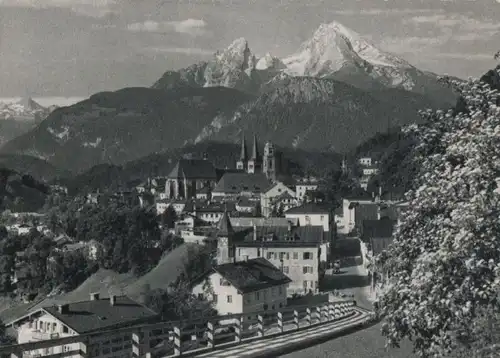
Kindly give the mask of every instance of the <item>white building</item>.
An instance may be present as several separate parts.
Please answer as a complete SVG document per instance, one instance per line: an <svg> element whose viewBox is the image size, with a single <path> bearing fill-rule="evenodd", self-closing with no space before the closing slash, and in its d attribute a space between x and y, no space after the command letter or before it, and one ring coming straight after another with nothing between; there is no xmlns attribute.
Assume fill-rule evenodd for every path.
<svg viewBox="0 0 500 358"><path fill-rule="evenodd" d="M372 158L370 157L361 157L363 158L359 158L358 163L362 166L371 166L372 164Z"/></svg>
<svg viewBox="0 0 500 358"><path fill-rule="evenodd" d="M295 199L295 192L291 189L281 182L276 182L269 188L261 194L261 204L262 216L266 217L270 216L274 208L275 203L275 199L281 196L286 193L291 197Z"/></svg>
<svg viewBox="0 0 500 358"><path fill-rule="evenodd" d="M303 201L306 193L309 191L316 191L318 188L318 183L316 182L305 182L301 183L296 184L296 197L299 201Z"/></svg>
<svg viewBox="0 0 500 358"><path fill-rule="evenodd" d="M295 293L306 294L310 292L317 293L319 289L320 261L327 261L328 252L327 237L322 226L313 226L289 227L258 227L250 228L240 231L236 246L236 259L241 260L259 258L265 258L275 266L280 268L291 280L287 292L289 296Z"/></svg>
<svg viewBox="0 0 500 358"><path fill-rule="evenodd" d="M258 311L272 310L286 306L287 298L287 288L291 280L279 269L264 258L248 259L237 261L234 242L235 232L226 211L218 224L217 243L217 264L212 271L199 278L193 287L193 294L201 296L213 301L216 309L220 315L229 314L248 313L247 319L254 319L251 314Z"/></svg>
<svg viewBox="0 0 500 358"><path fill-rule="evenodd" d="M98 294L92 294L90 301L79 302L41 308L26 314L6 324L6 327L12 328L16 335L18 344L73 336L105 329L109 330L116 328L149 322L156 317L156 313L125 296L112 296L107 299L100 299ZM109 358L126 355L131 349L131 335L126 336L120 334L114 337L108 335L101 337L96 336L86 350L92 352L92 357ZM76 351L68 357L80 357L79 351L81 343L74 343L30 352L31 357L48 355Z"/></svg>
<svg viewBox="0 0 500 358"><path fill-rule="evenodd" d="M309 203L293 208L285 212L285 217L288 219L297 219L299 226L322 226L325 232L329 232L332 230L334 221L334 216L331 210L325 206L314 203Z"/></svg>

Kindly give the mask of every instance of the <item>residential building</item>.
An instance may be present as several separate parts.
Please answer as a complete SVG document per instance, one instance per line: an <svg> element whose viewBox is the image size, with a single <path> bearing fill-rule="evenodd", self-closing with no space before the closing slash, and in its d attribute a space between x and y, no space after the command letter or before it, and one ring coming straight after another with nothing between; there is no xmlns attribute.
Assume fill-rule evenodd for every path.
<svg viewBox="0 0 500 358"><path fill-rule="evenodd" d="M296 184L295 189L296 189L295 194L297 200L302 201L305 199L305 196L307 192L317 191L319 184L317 181L309 182L311 181L303 181Z"/></svg>
<svg viewBox="0 0 500 358"><path fill-rule="evenodd" d="M226 211L217 226L216 242L217 252L216 258L217 262L214 268L193 282L193 293L213 301L219 314L248 313L247 319L255 319L255 312L265 310L271 310L286 306L287 299L287 287L291 280L279 269L264 258L249 259L237 262L235 255L235 232L231 225L229 217Z"/></svg>
<svg viewBox="0 0 500 358"><path fill-rule="evenodd" d="M228 314L249 313L244 319L255 319L255 313L267 310L273 310L287 306L287 287L290 281L288 277L268 261L262 258L257 258L243 261L228 263L216 266L210 273L197 280L193 290L194 294L213 301L215 308L220 315Z"/></svg>
<svg viewBox="0 0 500 358"><path fill-rule="evenodd" d="M276 198L281 196L286 193L288 194L288 197L282 197L283 200L288 199L295 199L295 192L283 183L278 181L273 184L267 188L264 192L262 192L260 197L262 212L262 216L266 217L270 217L272 212L276 205L280 204L282 202L279 200L273 200ZM290 200L287 206L296 206L296 201Z"/></svg>
<svg viewBox="0 0 500 358"><path fill-rule="evenodd" d="M361 157L360 159L359 157L358 163L362 166L372 166L372 158L370 157Z"/></svg>
<svg viewBox="0 0 500 358"><path fill-rule="evenodd" d="M334 221L334 216L332 210L324 205L316 203L307 203L300 206L290 209L284 213L287 219L298 219L299 226L322 226L325 232L330 232L332 229Z"/></svg>
<svg viewBox="0 0 500 358"><path fill-rule="evenodd" d="M258 258L265 258L275 266L280 268L291 280L287 292L289 296L295 294L306 294L310 292L317 293L319 289L319 280L321 275L320 268L321 261L327 261L327 245L328 239L321 226L304 226L294 227L290 225L286 227L266 227L240 228L235 236L236 258L239 261Z"/></svg>
<svg viewBox="0 0 500 358"><path fill-rule="evenodd" d="M91 294L90 301L62 304L58 306L47 306L28 313L6 324L6 327L11 327L17 336L17 340L19 344L44 340L67 337L104 330L109 330L137 324L153 322L159 316L154 312L125 296L111 296L106 299L101 299L98 294ZM130 352L132 344L131 334L117 334L115 335L97 336L92 341L91 346L81 347L81 343L72 343L67 345L38 350L30 352L29 356L32 357L66 353L75 351L74 354L66 355L72 357L80 357L80 349L86 349L92 356L109 358L126 355Z"/></svg>
<svg viewBox="0 0 500 358"><path fill-rule="evenodd" d="M211 223L218 223L222 217L224 212L227 211L230 216L235 215L237 212L235 203L231 202L210 202L202 203L204 204L198 203L194 204L191 210L186 207L184 211L187 212L191 212L192 215L206 222Z"/></svg>
<svg viewBox="0 0 500 358"><path fill-rule="evenodd" d="M165 185L165 193L168 198L185 199L195 198L198 191L206 187L213 188L217 181L217 173L215 168L210 161L203 159L180 159L167 177Z"/></svg>

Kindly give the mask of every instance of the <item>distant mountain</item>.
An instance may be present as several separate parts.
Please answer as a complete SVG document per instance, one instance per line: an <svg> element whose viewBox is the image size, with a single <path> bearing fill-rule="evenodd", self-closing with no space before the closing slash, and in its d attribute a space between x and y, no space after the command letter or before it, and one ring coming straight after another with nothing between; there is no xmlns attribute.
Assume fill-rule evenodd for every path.
<svg viewBox="0 0 500 358"><path fill-rule="evenodd" d="M284 75L267 84L258 98L239 107L232 117L218 117L196 138L195 143L207 140L231 140L236 141L242 131L249 133L256 133L261 140L269 140L279 145L305 149L310 151L319 150L329 150L337 152L349 151L357 145L377 133L386 131L392 127L420 121L421 117L417 113L418 109L440 107L439 102L422 95L394 88L379 89L368 92L336 80L307 77L291 77Z"/></svg>
<svg viewBox="0 0 500 358"><path fill-rule="evenodd" d="M14 103L0 103L0 120L10 119L15 120L24 120L41 121L50 113L49 109L42 106L29 97L26 97Z"/></svg>
<svg viewBox="0 0 500 358"><path fill-rule="evenodd" d="M98 93L86 100L71 106L57 109L34 130L14 139L2 147L2 153L29 155L45 160L58 167L73 171L83 171L97 164L106 163L121 164L157 152L161 152L171 148L181 147L193 138L216 117L232 113L237 106L248 100L249 96L231 88L200 88L171 91L145 88L128 88L119 91Z"/></svg>
<svg viewBox="0 0 500 358"><path fill-rule="evenodd" d="M447 108L455 104L457 96L437 82L437 75L419 70L404 60L380 50L353 31L337 23L322 25L299 49L297 53L282 59L267 54L260 58L253 53L245 39L237 39L224 50L216 52L211 60L192 65L178 71L168 71L150 88L128 88L114 92L99 93L82 102L69 107L57 109L36 128L4 145L0 152L35 156L63 169L80 172L99 164L120 164L155 153L160 153L170 149L204 141L236 141L242 131L258 135L261 140L270 140L279 145L311 151L348 151L364 140L391 127L398 126L421 120L416 111L427 108Z"/></svg>

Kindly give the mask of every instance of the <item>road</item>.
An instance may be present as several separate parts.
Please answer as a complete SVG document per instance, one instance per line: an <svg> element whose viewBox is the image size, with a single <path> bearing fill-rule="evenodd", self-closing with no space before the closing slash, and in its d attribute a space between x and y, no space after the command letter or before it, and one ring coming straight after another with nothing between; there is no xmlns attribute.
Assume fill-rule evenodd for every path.
<svg viewBox="0 0 500 358"><path fill-rule="evenodd" d="M380 335L380 324L370 327L352 334L336 338L327 342L285 355L281 356L283 358L417 358L412 353L411 345L407 344L401 344L401 348L397 349L390 349L386 350L384 337Z"/></svg>
<svg viewBox="0 0 500 358"><path fill-rule="evenodd" d="M380 332L381 328L379 324L348 335L338 338L295 352L281 357L286 358L339 358L414 358L410 343L401 344L402 348L386 350L385 345L385 339ZM319 288L323 291L337 290L341 292L353 294L359 306L372 309L372 303L370 289L370 280L365 269L359 248L359 241L355 239L344 239L342 243L342 249L337 252L337 258L341 260L340 273L334 274L331 270L327 270L325 277Z"/></svg>

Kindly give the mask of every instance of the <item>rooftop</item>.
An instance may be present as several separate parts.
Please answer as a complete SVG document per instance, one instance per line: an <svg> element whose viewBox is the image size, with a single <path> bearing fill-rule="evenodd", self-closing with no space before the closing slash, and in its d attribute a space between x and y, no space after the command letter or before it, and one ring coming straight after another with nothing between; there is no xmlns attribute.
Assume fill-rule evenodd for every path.
<svg viewBox="0 0 500 358"><path fill-rule="evenodd" d="M260 173L256 174L240 173L225 173L222 177L212 192L216 193L216 192L228 194L238 194L242 192L247 192L260 193L265 191L269 186L270 182L265 175Z"/></svg>
<svg viewBox="0 0 500 358"><path fill-rule="evenodd" d="M286 284L292 280L268 261L262 258L256 258L238 262L225 264L217 266L213 269L217 272L225 279L231 283L239 292L246 293Z"/></svg>
<svg viewBox="0 0 500 358"><path fill-rule="evenodd" d="M300 206L293 208L290 209L285 212L285 214L329 214L331 210L327 207L323 205L321 205L317 203L307 203Z"/></svg>
<svg viewBox="0 0 500 358"><path fill-rule="evenodd" d="M59 320L75 331L80 334L117 326L127 325L135 322L152 319L157 317L157 313L134 301L126 296L115 296L115 305L111 305L110 298L91 300L67 304L67 310L62 314L57 306L42 307L39 311L45 311ZM20 318L26 318L26 316Z"/></svg>
<svg viewBox="0 0 500 358"><path fill-rule="evenodd" d="M233 227L253 227L253 225L265 227L268 226L282 226L287 227L291 223L293 227L298 225L298 219L289 219L281 217L272 217L268 218L260 217L231 217L230 219Z"/></svg>
<svg viewBox="0 0 500 358"><path fill-rule="evenodd" d="M217 176L216 169L210 161L201 159L180 159L172 170L168 176L169 179L181 179L185 178L192 179L203 179L216 180Z"/></svg>

